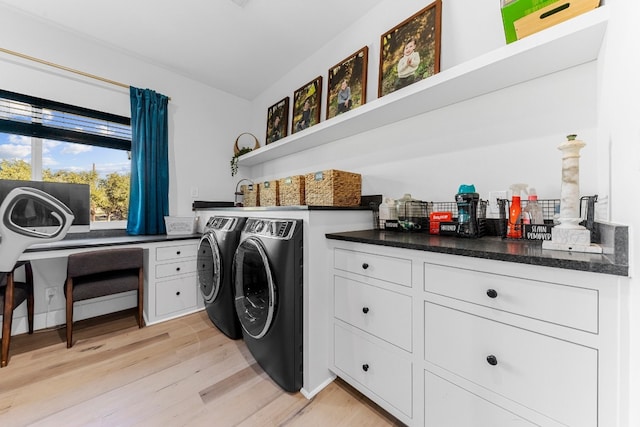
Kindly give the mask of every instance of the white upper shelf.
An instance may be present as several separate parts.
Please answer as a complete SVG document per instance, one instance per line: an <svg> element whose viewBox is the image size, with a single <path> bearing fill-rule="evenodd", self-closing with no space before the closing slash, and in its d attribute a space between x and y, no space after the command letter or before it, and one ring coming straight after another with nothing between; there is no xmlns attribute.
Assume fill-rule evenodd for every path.
<svg viewBox="0 0 640 427"><path fill-rule="evenodd" d="M315 147L450 105L591 61L598 58L610 14L606 5L594 10L448 69L405 88L369 102L362 106L241 156L238 161L241 166L253 166Z"/></svg>

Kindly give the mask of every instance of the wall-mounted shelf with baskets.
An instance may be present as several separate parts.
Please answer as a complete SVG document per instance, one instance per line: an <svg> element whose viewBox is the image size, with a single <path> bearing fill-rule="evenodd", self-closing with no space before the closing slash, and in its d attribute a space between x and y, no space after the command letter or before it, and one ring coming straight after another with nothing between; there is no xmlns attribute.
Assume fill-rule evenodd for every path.
<svg viewBox="0 0 640 427"><path fill-rule="evenodd" d="M608 6L602 6L594 10L450 68L396 92L374 100L356 109L323 122L244 155L239 158L239 166L252 166L310 149L334 141L467 100L582 64L597 60L609 18Z"/></svg>

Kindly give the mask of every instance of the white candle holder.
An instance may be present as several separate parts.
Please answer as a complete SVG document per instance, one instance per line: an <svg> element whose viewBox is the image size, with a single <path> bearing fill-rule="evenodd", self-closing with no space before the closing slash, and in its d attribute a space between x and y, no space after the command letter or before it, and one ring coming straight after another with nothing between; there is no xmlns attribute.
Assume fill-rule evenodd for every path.
<svg viewBox="0 0 640 427"><path fill-rule="evenodd" d="M576 139L576 135L567 135L567 140L557 147L562 153L562 176L559 224L552 228L552 240L543 242L543 249L561 250L579 252L602 253L602 247L591 243L591 234L589 230L579 224L581 220L580 215L579 163L580 151L586 144L582 141Z"/></svg>

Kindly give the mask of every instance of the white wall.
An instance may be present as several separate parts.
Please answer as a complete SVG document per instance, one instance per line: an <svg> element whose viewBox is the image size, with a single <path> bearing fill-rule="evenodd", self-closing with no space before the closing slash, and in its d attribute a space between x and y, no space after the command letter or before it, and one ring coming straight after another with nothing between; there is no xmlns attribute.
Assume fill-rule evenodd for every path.
<svg viewBox="0 0 640 427"><path fill-rule="evenodd" d="M229 161L233 153L232 147L236 137L243 129L244 112L250 107L247 101L201 84L140 60L42 22L36 21L9 9L3 9L0 39L4 48L129 85L142 88L149 88L169 96L170 206L170 215L192 215L191 204L193 200L234 200L235 180L230 177ZM130 116L129 93L127 89L0 53L0 84L3 89L122 115ZM191 197L191 189L198 189L198 197Z"/></svg>
<svg viewBox="0 0 640 427"><path fill-rule="evenodd" d="M601 57L601 72L599 132L602 151L610 153L610 178L611 204L610 208L612 221L630 225L629 246L630 273L628 305L623 305L629 312L629 325L622 324L621 333L628 336L630 344L629 355L630 370L621 372L621 377L629 382L630 393L627 397L630 410L629 426L640 426L640 408L636 403L640 398L640 280L637 276L638 268L638 246L640 242L640 231L638 185L640 181L640 80L637 73L640 68L640 53L638 46L640 31L637 21L640 16L640 3L620 0L610 0L611 14L607 37L607 42Z"/></svg>
<svg viewBox="0 0 640 427"><path fill-rule="evenodd" d="M594 62L412 118L378 129L249 168L241 168L241 175L255 180L274 179L289 175L327 169L349 170L363 174L363 194L381 194L396 198L407 192L421 200L452 201L460 184L474 184L482 197L487 198L490 191L507 190L512 183L523 182L536 188L540 198L559 198L561 154L556 148L568 134L577 133L588 145L582 152L581 167L587 171L597 171L597 68ZM286 95L293 99L293 91L319 74L323 74L323 99L321 117L324 121L328 68L365 45L369 47L367 100L372 101L377 97L380 36L425 6L425 1L387 1L372 10L253 101L253 130L264 141L267 108ZM491 0L468 2L460 0L443 0L441 70L445 70L505 44L499 2ZM581 193L603 195L598 173L582 173Z"/></svg>

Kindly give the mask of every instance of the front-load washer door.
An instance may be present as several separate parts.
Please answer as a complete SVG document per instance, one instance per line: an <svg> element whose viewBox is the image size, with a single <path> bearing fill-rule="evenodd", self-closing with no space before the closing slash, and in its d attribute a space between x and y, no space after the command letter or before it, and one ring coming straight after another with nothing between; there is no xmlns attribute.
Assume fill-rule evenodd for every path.
<svg viewBox="0 0 640 427"><path fill-rule="evenodd" d="M256 339L262 338L268 331L273 319L276 306L276 290L268 258L261 242L258 238L249 237L241 242L236 251L234 264L235 298L236 311L244 331L250 336Z"/></svg>
<svg viewBox="0 0 640 427"><path fill-rule="evenodd" d="M198 249L197 262L197 276L201 292L206 303L210 303L215 301L220 289L222 278L222 262L218 243L214 233L208 232L201 238Z"/></svg>

